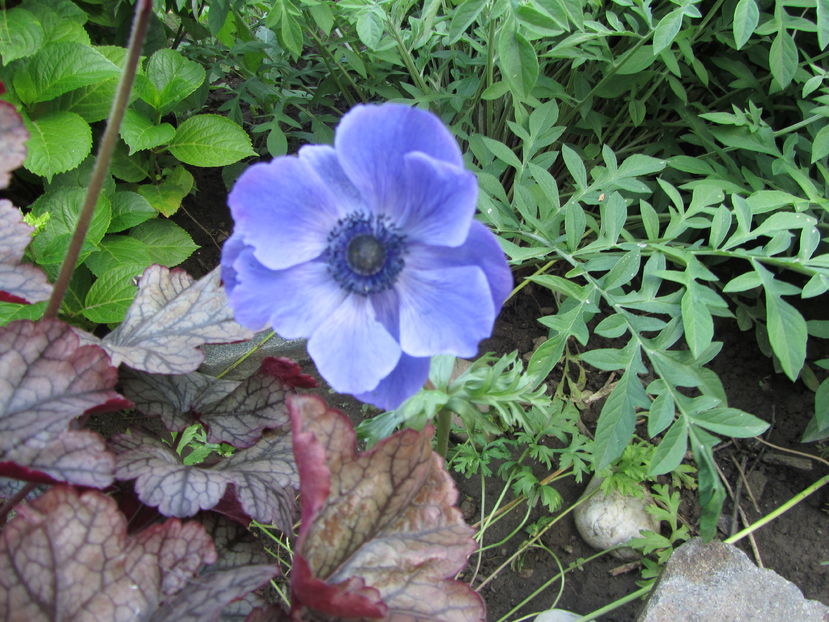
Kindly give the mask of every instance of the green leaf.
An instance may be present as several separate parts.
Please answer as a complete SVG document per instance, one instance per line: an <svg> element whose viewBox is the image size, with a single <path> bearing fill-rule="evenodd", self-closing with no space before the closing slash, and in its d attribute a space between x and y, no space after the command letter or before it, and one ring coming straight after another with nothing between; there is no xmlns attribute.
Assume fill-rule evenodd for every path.
<svg viewBox="0 0 829 622"><path fill-rule="evenodd" d="M599 335L604 337L613 339L621 336L628 330L629 326L624 316L620 313L615 313L606 317L594 328L594 332Z"/></svg>
<svg viewBox="0 0 829 622"><path fill-rule="evenodd" d="M63 111L51 113L36 120L24 121L30 136L27 146L28 153L23 166L32 173L43 176L50 180L54 175L77 167L91 153L91 129L87 122L76 113Z"/></svg>
<svg viewBox="0 0 829 622"><path fill-rule="evenodd" d="M189 118L179 126L169 147L170 152L180 161L194 166L207 167L227 166L246 157L256 155L252 148L250 137L241 127L228 118L212 114L199 114Z"/></svg>
<svg viewBox="0 0 829 622"><path fill-rule="evenodd" d="M72 90L45 104L49 110L65 110L77 113L89 123L93 123L107 118L116 94L119 76L113 76L112 78ZM125 64L127 49L115 46L101 46L96 49L118 67L123 68ZM133 98L137 98L137 93L133 93Z"/></svg>
<svg viewBox="0 0 829 622"><path fill-rule="evenodd" d="M31 304L0 302L0 326L4 326L12 321L23 320L39 320L44 313L47 301L44 301L39 303Z"/></svg>
<svg viewBox="0 0 829 622"><path fill-rule="evenodd" d="M733 293L745 291L758 287L762 285L762 281L757 273L752 271L753 272L747 272L734 278L724 286L723 291L727 293Z"/></svg>
<svg viewBox="0 0 829 622"><path fill-rule="evenodd" d="M757 436L768 430L769 424L753 415L735 408L714 408L691 416L693 423L716 433L731 437L742 438Z"/></svg>
<svg viewBox="0 0 829 622"><path fill-rule="evenodd" d="M710 345L713 338L714 327L711 314L700 291L704 287L693 281L688 284L681 301L681 311L686 340L694 357L698 359Z"/></svg>
<svg viewBox="0 0 829 622"><path fill-rule="evenodd" d="M674 421L675 413L675 402L670 392L665 391L654 398L649 409L648 420L648 435L653 438L664 430Z"/></svg>
<svg viewBox="0 0 829 622"><path fill-rule="evenodd" d="M652 174L663 170L668 163L664 160L641 154L636 154L625 159L618 169L618 177L632 177Z"/></svg>
<svg viewBox="0 0 829 622"><path fill-rule="evenodd" d="M131 267L119 266L101 275L93 284L86 295L81 312L86 319L100 324L119 323L123 320L129 307L134 300L137 290L137 286L134 281L134 277L142 273Z"/></svg>
<svg viewBox="0 0 829 622"><path fill-rule="evenodd" d="M601 348L583 352L579 357L580 360L598 369L605 371L613 371L627 368L630 360L630 353L623 350L612 348Z"/></svg>
<svg viewBox="0 0 829 622"><path fill-rule="evenodd" d="M150 149L167 144L174 138L176 131L172 125L166 122L156 125L134 109L128 109L125 113L120 129L120 134L125 143L130 147L130 155L137 151Z"/></svg>
<svg viewBox="0 0 829 622"><path fill-rule="evenodd" d="M815 394L815 414L808 424L803 436L802 442L811 442L824 439L829 435L829 378L825 378L819 386Z"/></svg>
<svg viewBox="0 0 829 622"><path fill-rule="evenodd" d="M770 293L766 284L767 331L772 348L779 360L784 372L791 380L795 381L805 360L807 340L806 322L800 313L791 305L783 300L780 296Z"/></svg>
<svg viewBox="0 0 829 622"><path fill-rule="evenodd" d="M508 82L511 90L518 99L523 100L527 99L538 78L539 72L539 64L535 50L525 37L516 30L514 20L508 20L500 29L497 42L498 60L503 78Z"/></svg>
<svg viewBox="0 0 829 622"><path fill-rule="evenodd" d="M648 472L648 476L655 476L670 472L677 468L682 461L687 450L688 442L688 432L687 425L683 419L674 422L658 446L650 462L650 466Z"/></svg>
<svg viewBox="0 0 829 622"><path fill-rule="evenodd" d="M819 45L821 50L825 49L829 43L829 0L817 0L817 36Z"/></svg>
<svg viewBox="0 0 829 622"><path fill-rule="evenodd" d="M376 50L379 46L384 30L385 13L376 3L368 6L359 13L356 24L356 30L361 42L367 47L372 50Z"/></svg>
<svg viewBox="0 0 829 622"><path fill-rule="evenodd" d="M736 47L738 50L743 47L753 33L759 21L759 10L755 0L739 0L734 10L733 27L733 31Z"/></svg>
<svg viewBox="0 0 829 622"><path fill-rule="evenodd" d="M636 409L648 407L649 401L639 380L635 373L626 370L604 404L597 423L593 457L595 470L599 470L608 466L621 455L633 436L636 416Z"/></svg>
<svg viewBox="0 0 829 622"><path fill-rule="evenodd" d="M131 237L144 243L146 247L152 262L169 267L178 265L190 256L198 247L187 232L170 220L154 219L143 223L130 231Z"/></svg>
<svg viewBox="0 0 829 622"><path fill-rule="evenodd" d="M466 0L454 8L447 33L446 45L451 45L457 42L468 28L477 18L486 4L486 0Z"/></svg>
<svg viewBox="0 0 829 622"><path fill-rule="evenodd" d="M90 85L116 77L120 74L120 69L99 51L89 46L78 43L50 43L41 48L28 62L24 70L16 71L13 81L14 87L19 99L27 104L51 100L71 90Z"/></svg>
<svg viewBox="0 0 829 622"><path fill-rule="evenodd" d="M31 56L40 48L44 41L45 35L40 23L34 14L20 7L16 7L0 12L0 58L3 64L7 65L16 59Z"/></svg>
<svg viewBox="0 0 829 622"><path fill-rule="evenodd" d="M132 156L128 155L128 148L123 141L118 141L110 167L110 170L113 176L121 180L131 183L137 183L146 179L150 174L150 165L148 156L144 153L137 153Z"/></svg>
<svg viewBox="0 0 829 622"><path fill-rule="evenodd" d="M136 84L142 99L161 113L166 113L177 103L193 93L205 81L205 70L200 64L187 59L178 51L164 48L155 52L146 64L146 79L138 80Z"/></svg>
<svg viewBox="0 0 829 622"><path fill-rule="evenodd" d="M192 190L194 182L193 176L183 166L179 166L174 169L157 185L146 184L138 186L138 193L146 199L154 209L168 217L175 213L179 208L183 200Z"/></svg>
<svg viewBox="0 0 829 622"><path fill-rule="evenodd" d="M797 68L798 60L798 51L795 43L793 39L786 30L781 29L772 42L769 53L769 62L772 75L781 89L786 88L793 78Z"/></svg>
<svg viewBox="0 0 829 622"><path fill-rule="evenodd" d="M485 136L481 136L482 141L490 152L497 158L503 162L513 167L518 171L523 169L522 163L511 149L501 142Z"/></svg>
<svg viewBox="0 0 829 622"><path fill-rule="evenodd" d="M611 290L625 284L629 284L633 277L638 274L641 263L640 248L636 247L624 255L612 267L603 280L602 285L607 290Z"/></svg>
<svg viewBox="0 0 829 622"><path fill-rule="evenodd" d="M664 49L671 44L681 28L684 15L684 7L678 7L670 12L661 19L654 30L653 37L653 45L652 54L657 55Z"/></svg>
<svg viewBox="0 0 829 622"><path fill-rule="evenodd" d="M797 380L801 368L805 360L808 336L807 325L802 315L791 305L783 300L781 295L776 292L781 289L782 284L776 281L773 274L757 262L752 262L757 273L761 279L765 290L767 332L770 344L781 365L785 374L793 381Z"/></svg>
<svg viewBox="0 0 829 622"><path fill-rule="evenodd" d="M59 188L41 196L32 205L32 214L38 217L48 212L49 219L44 227L33 240L31 248L38 265L62 263L68 249L71 237L74 232L86 193L84 188ZM111 213L110 203L106 196L101 195L98 200L82 249L78 264L82 262L88 254L94 250L103 237L109 225Z"/></svg>
<svg viewBox="0 0 829 622"><path fill-rule="evenodd" d="M125 235L107 235L99 245L99 250L89 255L84 264L93 274L99 277L104 274L117 268L128 269L135 274L140 274L153 263L147 246L144 242Z"/></svg>
<svg viewBox="0 0 829 622"><path fill-rule="evenodd" d="M566 145L562 145L561 152L565 165L579 188L583 189L587 187L587 175L585 167L580 157L573 149Z"/></svg>
<svg viewBox="0 0 829 622"><path fill-rule="evenodd" d="M157 216L158 213L143 196L135 192L129 191L119 191L114 193L111 200L112 204L112 217L109 228L107 233L114 233L128 229Z"/></svg>
<svg viewBox="0 0 829 622"><path fill-rule="evenodd" d="M698 470L698 487L699 503L702 510L700 521L700 535L707 540L715 538L717 529L717 521L720 515L725 495L725 490L719 476L716 464L713 457L713 446L719 442L718 438L695 426L691 426L690 436L692 451Z"/></svg>
<svg viewBox="0 0 829 622"><path fill-rule="evenodd" d="M811 163L813 164L817 161L829 155L829 125L826 125L819 130L813 139L812 146Z"/></svg>

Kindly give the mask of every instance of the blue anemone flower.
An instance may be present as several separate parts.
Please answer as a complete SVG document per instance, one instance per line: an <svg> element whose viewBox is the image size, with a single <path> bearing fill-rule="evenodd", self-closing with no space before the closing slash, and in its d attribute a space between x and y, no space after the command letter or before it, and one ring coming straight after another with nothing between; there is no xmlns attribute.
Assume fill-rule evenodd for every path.
<svg viewBox="0 0 829 622"><path fill-rule="evenodd" d="M228 198L236 227L222 254L222 275L237 322L255 330L269 325L284 338L308 338L308 351L322 376L335 390L387 409L394 408L422 387L428 376L429 357L443 353L467 358L476 354L479 341L490 335L496 315L512 287L511 273L496 238L486 227L473 219L478 190L475 176L464 168L459 146L442 122L429 112L397 104L357 105L340 120L333 145L307 145L294 156L285 156L249 167L237 181Z"/></svg>

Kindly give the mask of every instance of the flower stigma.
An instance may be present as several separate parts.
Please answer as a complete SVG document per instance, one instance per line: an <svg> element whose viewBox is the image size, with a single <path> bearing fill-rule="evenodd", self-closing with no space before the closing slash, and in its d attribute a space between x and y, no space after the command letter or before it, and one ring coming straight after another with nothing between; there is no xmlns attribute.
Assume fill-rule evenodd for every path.
<svg viewBox="0 0 829 622"><path fill-rule="evenodd" d="M384 291L392 286L404 265L405 239L387 217L358 213L354 213L339 220L328 236L328 245L322 257L328 262L328 271L339 285L348 292L363 295L375 294Z"/></svg>

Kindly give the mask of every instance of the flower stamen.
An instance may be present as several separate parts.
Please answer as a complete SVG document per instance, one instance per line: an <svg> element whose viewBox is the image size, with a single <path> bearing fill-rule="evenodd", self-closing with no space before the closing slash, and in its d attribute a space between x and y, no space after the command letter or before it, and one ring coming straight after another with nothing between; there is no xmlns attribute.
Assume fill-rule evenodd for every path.
<svg viewBox="0 0 829 622"><path fill-rule="evenodd" d="M406 250L405 238L387 217L354 213L338 221L328 237L328 245L322 257L328 264L328 271L339 285L348 292L363 295L369 295L384 291L392 286L404 265L403 256Z"/></svg>

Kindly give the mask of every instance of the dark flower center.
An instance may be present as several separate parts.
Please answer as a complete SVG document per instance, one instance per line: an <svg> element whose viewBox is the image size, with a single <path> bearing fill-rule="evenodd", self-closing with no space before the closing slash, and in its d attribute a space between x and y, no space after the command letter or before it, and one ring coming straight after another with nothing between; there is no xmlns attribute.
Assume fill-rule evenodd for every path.
<svg viewBox="0 0 829 622"><path fill-rule="evenodd" d="M386 257L386 251L382 243L375 236L368 234L361 234L352 238L348 244L347 251L347 262L350 268L359 275L367 276L374 275L382 269L385 263Z"/></svg>
<svg viewBox="0 0 829 622"><path fill-rule="evenodd" d="M403 256L406 249L405 238L386 217L356 213L340 220L328 236L328 245L322 258L328 263L328 271L339 285L350 292L362 295L368 295L381 292L391 287L404 264Z"/></svg>

